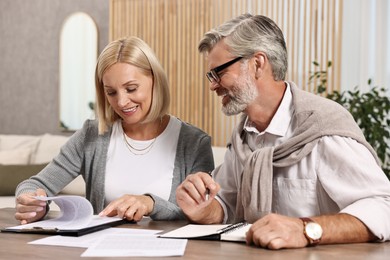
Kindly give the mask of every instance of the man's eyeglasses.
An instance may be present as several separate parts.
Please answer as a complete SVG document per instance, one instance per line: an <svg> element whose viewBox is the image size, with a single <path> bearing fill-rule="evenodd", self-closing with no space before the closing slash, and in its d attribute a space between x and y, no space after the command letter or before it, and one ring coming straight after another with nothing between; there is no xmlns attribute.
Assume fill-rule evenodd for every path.
<svg viewBox="0 0 390 260"><path fill-rule="evenodd" d="M211 83L215 82L218 83L222 80L221 79L218 73L224 69L230 66L238 61L244 57L238 57L221 65L213 69L206 73L206 75L208 79Z"/></svg>

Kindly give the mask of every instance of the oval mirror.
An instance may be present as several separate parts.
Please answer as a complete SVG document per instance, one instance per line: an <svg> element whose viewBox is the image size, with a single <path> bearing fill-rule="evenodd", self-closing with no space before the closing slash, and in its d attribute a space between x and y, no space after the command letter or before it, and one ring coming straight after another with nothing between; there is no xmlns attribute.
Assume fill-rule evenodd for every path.
<svg viewBox="0 0 390 260"><path fill-rule="evenodd" d="M73 131L81 128L86 119L92 119L94 116L93 106L95 99L94 74L98 51L97 46L98 39L97 36L97 28L95 23L89 15L80 11L69 16L64 22L61 30L60 41L60 125L63 131Z"/></svg>

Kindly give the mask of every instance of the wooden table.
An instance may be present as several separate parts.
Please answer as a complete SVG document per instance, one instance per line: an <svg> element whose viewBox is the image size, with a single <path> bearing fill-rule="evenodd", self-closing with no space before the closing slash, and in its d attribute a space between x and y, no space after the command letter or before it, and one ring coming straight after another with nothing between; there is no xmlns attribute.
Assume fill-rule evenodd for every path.
<svg viewBox="0 0 390 260"><path fill-rule="evenodd" d="M335 245L322 245L314 248L288 249L274 251L250 246L243 243L230 242L210 241L189 240L183 257L149 258L152 259L189 259L204 260L235 259L239 260L250 259L288 259L286 260L301 259L319 260L326 259L362 259L367 260L386 259L390 259L390 243L370 243ZM58 246L30 245L27 242L45 237L47 235L27 234L0 233L0 259L43 259L58 260L81 259L80 255L86 250L83 248L64 247ZM149 229L169 231L188 223L184 221L153 221L145 219L136 224L128 224L119 226L125 228ZM14 218L14 214L15 210L11 208L0 209L0 228L18 225L18 222ZM85 259L96 259L100 260L109 259L119 259L115 258L100 257L98 258L82 258ZM121 257L120 259L149 259L144 257L140 258L131 257L127 258Z"/></svg>

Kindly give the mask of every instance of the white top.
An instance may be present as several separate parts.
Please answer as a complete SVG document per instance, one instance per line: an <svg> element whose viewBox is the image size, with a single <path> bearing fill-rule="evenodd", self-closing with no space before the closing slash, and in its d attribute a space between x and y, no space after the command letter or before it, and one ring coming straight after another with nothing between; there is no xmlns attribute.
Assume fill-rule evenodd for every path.
<svg viewBox="0 0 390 260"><path fill-rule="evenodd" d="M274 168L273 177L272 212L295 217L307 217L342 212L350 214L358 218L381 240L390 240L390 183L370 152L361 144L352 139L338 136L326 136L321 139L312 152L298 163L289 167L281 168ZM288 86L282 101L270 124L265 131L260 133L247 121L244 128L248 133L248 144L252 150L262 147L276 146L291 136L292 128L290 124L293 112L291 88ZM228 210L234 213L237 194L237 181L241 179L243 167L236 156L234 149L228 149L225 155L224 163L215 178L222 188L218 195L218 199L224 209L226 223Z"/></svg>
<svg viewBox="0 0 390 260"><path fill-rule="evenodd" d="M142 155L134 155L128 148L124 139L123 130L120 119L114 123L109 146L108 151L106 168L105 187L106 205L112 201L126 194L139 195L150 193L158 196L165 200L169 199L172 184L175 156L181 125L181 121L171 115L169 123L165 130L158 136L148 152ZM147 147L154 139L145 141L133 140L129 138L129 142L137 147Z"/></svg>

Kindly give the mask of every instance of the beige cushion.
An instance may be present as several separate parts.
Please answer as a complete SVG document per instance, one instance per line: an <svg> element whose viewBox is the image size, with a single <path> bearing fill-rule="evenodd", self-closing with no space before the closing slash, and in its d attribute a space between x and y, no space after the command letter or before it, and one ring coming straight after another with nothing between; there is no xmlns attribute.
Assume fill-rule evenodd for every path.
<svg viewBox="0 0 390 260"><path fill-rule="evenodd" d="M62 194L71 195L76 195L85 196L85 182L82 176L80 175L65 187L64 188L60 193Z"/></svg>
<svg viewBox="0 0 390 260"><path fill-rule="evenodd" d="M42 135L39 143L35 153L33 154L31 159L31 163L36 164L47 163L51 161L60 151L61 146L65 144L69 137L65 136L57 135L46 134Z"/></svg>
<svg viewBox="0 0 390 260"><path fill-rule="evenodd" d="M26 147L26 148L15 149L9 150L4 150L0 151L0 164L9 165L26 165L30 163L30 159L32 151L32 148L30 148Z"/></svg>
<svg viewBox="0 0 390 260"><path fill-rule="evenodd" d="M69 138L66 136L46 134L40 136L26 135L0 135L0 165L0 179L0 195L8 194L13 195L16 187L18 183L36 174L60 152L61 146L65 144ZM61 192L63 194L85 195L85 183L81 175L64 188Z"/></svg>
<svg viewBox="0 0 390 260"><path fill-rule="evenodd" d="M0 196L0 208L15 208L15 196Z"/></svg>
<svg viewBox="0 0 390 260"><path fill-rule="evenodd" d="M29 148L33 150L34 152L37 147L38 143L40 140L40 136L28 135L0 135L0 151L7 150L19 149L24 148Z"/></svg>

